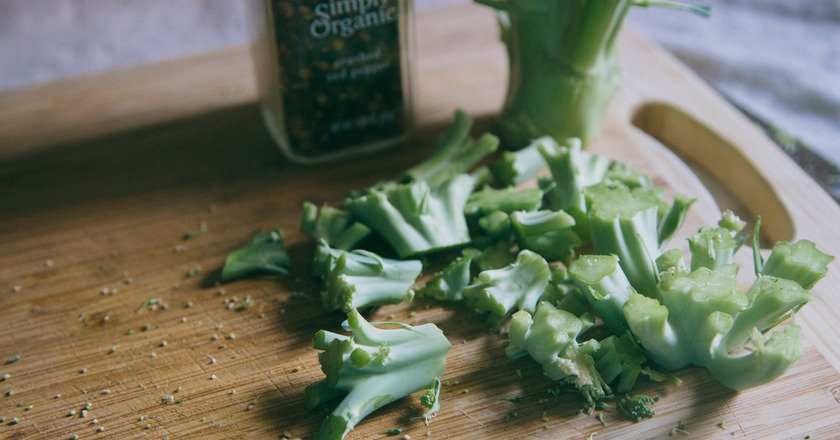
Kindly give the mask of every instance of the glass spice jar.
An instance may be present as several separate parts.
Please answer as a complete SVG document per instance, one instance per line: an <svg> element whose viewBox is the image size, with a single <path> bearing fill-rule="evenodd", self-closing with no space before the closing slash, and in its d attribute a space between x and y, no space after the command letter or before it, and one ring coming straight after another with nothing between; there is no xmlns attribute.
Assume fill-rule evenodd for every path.
<svg viewBox="0 0 840 440"><path fill-rule="evenodd" d="M407 140L412 115L410 70L412 46L411 0L264 0L264 24L256 43L256 60L263 118L272 136L286 157L298 163L316 163L379 150Z"/></svg>

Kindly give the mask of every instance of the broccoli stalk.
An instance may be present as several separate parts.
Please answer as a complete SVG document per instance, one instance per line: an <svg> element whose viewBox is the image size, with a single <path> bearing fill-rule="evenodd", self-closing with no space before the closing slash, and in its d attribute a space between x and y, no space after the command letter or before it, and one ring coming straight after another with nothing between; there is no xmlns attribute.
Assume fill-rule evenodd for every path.
<svg viewBox="0 0 840 440"><path fill-rule="evenodd" d="M551 277L551 273L547 262L537 254L527 250L523 250L518 255L515 262L504 268L484 271L479 274L471 285L464 288L463 294L469 306L479 313L490 313L492 322L499 323L515 309L533 312Z"/></svg>
<svg viewBox="0 0 840 440"><path fill-rule="evenodd" d="M471 268L473 260L480 255L480 251L472 248L463 249L461 256L452 261L449 265L439 272L418 292L421 296L433 298L440 301L459 301L463 300L463 291L465 287L469 285L471 279Z"/></svg>
<svg viewBox="0 0 840 440"><path fill-rule="evenodd" d="M769 257L764 263L761 273L765 275L770 275L795 281L805 289L809 289L827 273L827 265L835 258L818 250L813 242L806 240L800 240L792 244L782 241L776 243Z"/></svg>
<svg viewBox="0 0 840 440"><path fill-rule="evenodd" d="M589 209L588 218L594 253L606 255L612 254L618 256L620 265L632 285L637 291L649 296L656 297L658 276L655 259L661 255L660 248L678 228L693 200L677 196L670 208L664 206L655 190L641 188L629 189L623 186L611 186L603 183L587 187L586 194Z"/></svg>
<svg viewBox="0 0 840 440"><path fill-rule="evenodd" d="M290 260L285 248L284 234L280 228L276 227L269 232L258 231L247 244L229 253L220 274L220 282L227 282L261 273L284 275L288 273Z"/></svg>
<svg viewBox="0 0 840 440"><path fill-rule="evenodd" d="M735 238L737 233L741 231L746 224L730 212L725 214L718 227L703 227L696 233L688 238L690 252L692 256L691 263L691 270L695 270L701 267L712 269L724 265L732 264L735 251L738 249L739 245Z"/></svg>
<svg viewBox="0 0 840 440"><path fill-rule="evenodd" d="M518 311L512 317L509 331L510 343L505 353L511 358L518 358L527 354L543 366L543 370L548 377L574 386L584 399L588 408L593 408L597 401L611 394L610 388L597 370L594 356L600 346L596 340L590 340L582 344L578 343L576 339L586 328L584 321L569 312L556 308L547 302L541 301L533 315L525 310Z"/></svg>
<svg viewBox="0 0 840 440"><path fill-rule="evenodd" d="M572 229L575 224L574 218L563 211L542 210L531 212L515 212L510 215L510 222L521 249L526 249L534 252L549 260L567 263L575 256L575 248L581 245L581 239Z"/></svg>
<svg viewBox="0 0 840 440"><path fill-rule="evenodd" d="M325 205L319 209L313 204L309 202L304 202L300 229L302 233L317 241L324 240L331 246L338 249L348 250L353 248L357 243L367 237L371 232L369 228L362 224L352 220L349 214L345 211Z"/></svg>
<svg viewBox="0 0 840 440"><path fill-rule="evenodd" d="M613 391L618 394L626 394L632 390L642 370L642 366L648 361L645 355L628 334L624 334L620 336L612 335L600 341L600 347L594 356L596 368L605 383L610 384Z"/></svg>
<svg viewBox="0 0 840 440"><path fill-rule="evenodd" d="M570 275L592 307L597 315L601 317L605 324L614 335L623 335L628 328L623 309L624 305L631 296L636 293L620 266L618 257L614 255L583 255L568 266Z"/></svg>
<svg viewBox="0 0 840 440"><path fill-rule="evenodd" d="M414 295L413 285L422 270L422 263L417 260L407 260L403 261L386 259L370 252L361 250L347 251L332 249L322 240L316 260L325 265L321 270L325 278L325 288L321 293L323 307L329 312L339 310L347 312L353 309L359 309L378 305L393 304L412 300Z"/></svg>
<svg viewBox="0 0 840 440"><path fill-rule="evenodd" d="M572 138L566 140L566 146L559 147L556 143L545 142L539 146L539 150L552 174L552 179L543 181L542 185L546 188L545 203L548 208L554 210L565 210L580 220L587 210L586 199L583 192L586 187L603 181L610 167L610 160L604 156L591 154L582 150L580 139Z"/></svg>
<svg viewBox="0 0 840 440"><path fill-rule="evenodd" d="M381 235L391 246L401 258L409 257L464 245L471 241L463 211L473 186L473 177L466 174L460 174L432 189L425 181L397 185L384 190L372 189L366 194L348 198L345 203L349 211L366 225Z"/></svg>
<svg viewBox="0 0 840 440"><path fill-rule="evenodd" d="M494 212L512 213L516 211L535 211L540 208L543 194L541 190L535 188L518 190L510 187L502 189L485 188L470 195L464 210L465 214L469 217L482 217Z"/></svg>
<svg viewBox="0 0 840 440"><path fill-rule="evenodd" d="M322 330L315 335L312 347L323 351L318 357L326 378L305 388L305 403L310 409L343 395L343 399L323 423L315 435L315 440L340 440L371 412L421 389L429 390L421 397L421 403L430 410L427 415L435 411L439 404L440 379L444 373L446 357L451 345L438 327L431 323L413 327L402 324L400 329L378 329L366 321L354 308L349 313L347 322L352 333L350 337Z"/></svg>
<svg viewBox="0 0 840 440"><path fill-rule="evenodd" d="M557 308L567 311L579 317L588 311L589 304L585 296L575 284L572 278L567 270L559 267L550 267L551 271L552 277L545 291L539 300L543 301L547 301Z"/></svg>
<svg viewBox="0 0 840 440"><path fill-rule="evenodd" d="M546 164L540 151L540 145L547 144L556 147L556 142L552 137L544 136L533 141L526 147L517 151L504 151L499 159L493 163L489 165L489 169L493 176L497 184L503 187L518 185L527 181L539 172Z"/></svg>
<svg viewBox="0 0 840 440"><path fill-rule="evenodd" d="M483 135L477 140L470 139L470 130L472 126L472 119L463 110L455 110L454 123L438 142L434 152L424 160L406 171L399 180L405 182L425 181L432 189L452 179L458 175L468 171L485 157L494 152L498 147L499 141L495 136L488 134Z"/></svg>
<svg viewBox="0 0 840 440"><path fill-rule="evenodd" d="M538 2L522 0L475 0L496 9L503 43L507 46L510 69L508 92L501 116L500 131L505 144L519 149L540 136L549 135L558 140L573 136L581 138L585 144L590 139L602 122L609 101L621 82L615 42L630 6L670 6L676 2L615 0L549 1ZM685 8L698 13L707 12L700 8Z"/></svg>

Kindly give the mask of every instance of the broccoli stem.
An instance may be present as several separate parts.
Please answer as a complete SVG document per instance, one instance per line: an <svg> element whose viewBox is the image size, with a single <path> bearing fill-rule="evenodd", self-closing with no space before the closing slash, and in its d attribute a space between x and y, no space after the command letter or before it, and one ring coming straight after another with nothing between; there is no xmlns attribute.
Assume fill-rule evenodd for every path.
<svg viewBox="0 0 840 440"><path fill-rule="evenodd" d="M533 312L551 277L551 273L547 262L537 254L527 250L523 250L519 253L515 262L504 268L484 271L480 273L472 284L464 289L464 296L470 306L479 313L491 313L491 320L499 323L515 309Z"/></svg>
<svg viewBox="0 0 840 440"><path fill-rule="evenodd" d="M535 140L526 147L517 151L504 151L500 159L491 164L489 168L497 184L501 186L515 186L527 181L537 174L545 164L539 149L541 144L556 144L553 138L546 136Z"/></svg>
<svg viewBox="0 0 840 440"><path fill-rule="evenodd" d="M628 327L624 314L624 306L631 296L636 293L619 265L619 259L614 255L605 256L599 255L584 255L570 264L569 272L581 291L612 333L618 336L626 333Z"/></svg>
<svg viewBox="0 0 840 440"><path fill-rule="evenodd" d="M827 273L827 265L835 258L818 250L813 242L806 240L800 240L792 244L784 241L777 242L768 258L764 263L761 271L761 275L769 275L794 281L804 288L809 289Z"/></svg>
<svg viewBox="0 0 840 440"><path fill-rule="evenodd" d="M371 232L369 228L360 223L353 221L347 212L327 205L322 206L319 211L317 206L309 202L304 202L300 230L304 234L317 241L324 240L331 246L338 249L349 250L360 241L367 237Z"/></svg>

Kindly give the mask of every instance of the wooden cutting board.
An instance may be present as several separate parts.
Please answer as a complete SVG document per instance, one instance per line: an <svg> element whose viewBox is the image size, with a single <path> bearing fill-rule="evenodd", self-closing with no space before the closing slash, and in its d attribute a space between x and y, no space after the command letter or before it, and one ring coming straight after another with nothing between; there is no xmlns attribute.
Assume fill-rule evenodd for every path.
<svg viewBox="0 0 840 440"><path fill-rule="evenodd" d="M248 49L237 48L199 57L0 94L0 298L0 362L19 354L20 360L0 367L12 377L0 383L0 438L165 438L280 438L284 432L305 438L313 433L326 412L308 413L301 404L304 387L323 377L309 339L319 328L337 329L342 316L324 314L315 298L319 287L306 275L312 245L297 230L303 200L340 204L345 192L388 177L425 155L458 106L479 117L479 129L490 128L505 91L506 60L490 10L467 6L419 13L416 105L419 124L411 144L367 159L306 168L282 161L259 120ZM508 362L503 353L506 341L485 329L468 310L427 303L382 308L372 318L438 324L452 341L440 413L427 426L414 418L422 412L412 396L372 415L347 437L351 439L384 438L383 430L400 425L411 438L466 438L664 438L682 421L691 438L840 438L840 365L838 325L840 273L836 262L815 290L816 298L796 319L804 328L805 355L790 372L771 384L736 394L720 386L701 368L682 371L683 386L645 384L642 391L658 398L655 418L633 424L608 411L602 421L579 412L575 394L547 395L548 381L531 361ZM834 232L840 208L759 131L672 57L630 31L619 42L626 82L593 149L642 168L668 189L699 198L674 246L690 231L718 219L715 197L749 215L763 214L767 239L812 238L826 251L840 256L840 241ZM289 277L241 281L218 288L214 281L227 252L244 242L255 229L283 226L294 265ZM255 302L249 310L229 310L227 302L241 303L247 295ZM160 299L167 308L141 307L151 299ZM169 393L178 403L166 405L160 399ZM87 401L92 405L84 419L79 415ZM522 395L521 404L503 399Z"/></svg>

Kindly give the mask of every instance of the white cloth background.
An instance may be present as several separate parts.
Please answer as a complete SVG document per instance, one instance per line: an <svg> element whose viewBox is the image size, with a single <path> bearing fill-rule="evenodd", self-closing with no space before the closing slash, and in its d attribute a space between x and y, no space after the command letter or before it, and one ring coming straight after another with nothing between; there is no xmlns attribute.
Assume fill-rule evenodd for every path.
<svg viewBox="0 0 840 440"><path fill-rule="evenodd" d="M840 165L840 0L708 0L713 9L712 18L704 19L686 13L659 9L634 9L628 20L629 24L663 45L710 83L750 111L800 138L836 163ZM245 0L0 0L0 89L17 87L64 77L105 70L245 43L248 39ZM419 8L461 2L466 0L415 0Z"/></svg>

